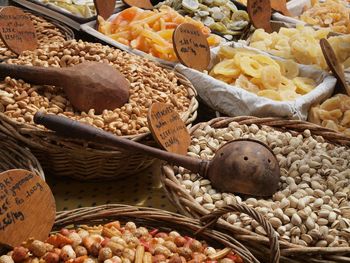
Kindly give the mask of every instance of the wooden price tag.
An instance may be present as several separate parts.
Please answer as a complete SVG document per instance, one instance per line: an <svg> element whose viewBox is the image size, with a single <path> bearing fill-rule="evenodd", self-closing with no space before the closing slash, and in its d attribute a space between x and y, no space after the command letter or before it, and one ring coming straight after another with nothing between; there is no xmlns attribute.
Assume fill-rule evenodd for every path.
<svg viewBox="0 0 350 263"><path fill-rule="evenodd" d="M286 0L270 0L271 8L276 11L281 13L286 16L292 16L288 9L287 10Z"/></svg>
<svg viewBox="0 0 350 263"><path fill-rule="evenodd" d="M248 0L247 3L247 9L249 16L250 19L255 28L263 28L266 32L271 33L272 31L270 21L272 13L271 4L270 5L270 0Z"/></svg>
<svg viewBox="0 0 350 263"><path fill-rule="evenodd" d="M115 9L116 1L114 0L94 0L94 3L96 10L97 15L101 16L103 19L107 20L113 13Z"/></svg>
<svg viewBox="0 0 350 263"><path fill-rule="evenodd" d="M189 23L183 23L176 28L173 34L173 44L175 52L180 62L188 67L202 71L207 69L210 62L210 50L208 42L206 36L202 33L200 29L194 25Z"/></svg>
<svg viewBox="0 0 350 263"><path fill-rule="evenodd" d="M10 7L3 7L0 11L0 34L1 38L4 43L10 50L19 55L24 51L29 50L31 51L36 49L38 46L38 42L35 29L33 24L29 16L25 14L22 10L16 7L8 6Z"/></svg>
<svg viewBox="0 0 350 263"><path fill-rule="evenodd" d="M124 3L129 6L133 6L138 7L144 9L153 9L156 4L156 3L153 2L158 2L160 1L143 0L123 0Z"/></svg>
<svg viewBox="0 0 350 263"><path fill-rule="evenodd" d="M337 58L335 53L333 49L327 40L323 38L320 41L321 48L326 61L333 74L334 74L338 81L338 92L350 95L350 88L347 84L345 78L344 71Z"/></svg>
<svg viewBox="0 0 350 263"><path fill-rule="evenodd" d="M172 105L161 103L155 103L151 105L148 115L148 121L149 127L155 140L166 150L170 152L185 155L187 154L187 150L190 144L191 140L189 133L185 124L182 120L177 112L175 112Z"/></svg>
<svg viewBox="0 0 350 263"><path fill-rule="evenodd" d="M40 240L45 240L48 236L54 223L56 211L55 201L50 189L46 183L36 174L25 170L10 170L0 174L0 244L4 244L12 247L17 246L29 238L34 238Z"/></svg>

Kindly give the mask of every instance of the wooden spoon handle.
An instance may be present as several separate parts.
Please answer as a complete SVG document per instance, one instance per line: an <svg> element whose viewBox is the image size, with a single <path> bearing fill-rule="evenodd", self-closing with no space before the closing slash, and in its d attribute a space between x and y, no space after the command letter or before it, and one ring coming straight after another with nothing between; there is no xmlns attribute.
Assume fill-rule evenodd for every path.
<svg viewBox="0 0 350 263"><path fill-rule="evenodd" d="M9 76L16 79L21 79L32 84L43 85L62 85L68 76L67 72L63 69L50 67L45 67L27 66L8 64L0 64L0 77L3 78Z"/></svg>
<svg viewBox="0 0 350 263"><path fill-rule="evenodd" d="M111 145L122 148L126 150L132 150L144 153L159 159L164 160L170 163L178 165L188 169L195 173L200 173L204 171L208 162L206 161L168 152L126 139L119 137L107 132L89 125L75 121L65 117L37 112L34 117L34 121L36 124L40 124L51 130L56 131L59 135L63 135L67 137L86 140L92 142Z"/></svg>

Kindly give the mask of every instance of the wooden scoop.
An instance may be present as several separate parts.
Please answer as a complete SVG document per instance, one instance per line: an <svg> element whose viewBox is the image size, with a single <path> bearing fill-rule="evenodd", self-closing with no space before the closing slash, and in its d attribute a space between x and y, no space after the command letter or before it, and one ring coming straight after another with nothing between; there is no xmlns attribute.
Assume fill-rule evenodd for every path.
<svg viewBox="0 0 350 263"><path fill-rule="evenodd" d="M128 150L138 151L160 159L165 160L170 163L181 166L191 171L209 179L214 187L223 192L229 192L240 193L255 196L272 196L278 189L278 185L280 177L280 171L278 162L273 153L269 148L259 141L242 139L231 141L219 149L212 160L208 161L168 152L155 148L150 147L130 140L124 139L89 125L78 122L62 116L50 115L39 112L34 115L35 123L43 125L49 129L56 131L58 134L73 138L85 139L92 142L111 145Z"/></svg>
<svg viewBox="0 0 350 263"><path fill-rule="evenodd" d="M71 104L78 110L87 112L91 109L95 109L95 112L99 114L105 109L112 110L120 107L129 101L129 83L126 79L118 70L107 64L94 62L85 62L75 66L65 68L43 67L23 66L7 64L0 64L0 73L1 77L10 76L17 79L22 79L32 84L45 85L50 85L59 86L63 88Z"/></svg>

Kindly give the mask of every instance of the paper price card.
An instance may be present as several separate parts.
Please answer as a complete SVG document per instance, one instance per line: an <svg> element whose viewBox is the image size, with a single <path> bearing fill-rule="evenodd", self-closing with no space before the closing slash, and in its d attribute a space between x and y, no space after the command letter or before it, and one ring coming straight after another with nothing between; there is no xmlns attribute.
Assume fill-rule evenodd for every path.
<svg viewBox="0 0 350 263"><path fill-rule="evenodd" d="M54 223L56 211L55 201L50 189L46 183L36 174L32 172L24 170L10 170L0 174L0 244L4 244L12 247L17 246L29 238L34 238L40 240L45 240L48 236Z"/></svg>
<svg viewBox="0 0 350 263"><path fill-rule="evenodd" d="M265 30L266 32L271 33L272 31L270 20L271 19L272 11L271 7L270 0L248 0L247 5L247 9L249 16L250 19L255 28L261 28Z"/></svg>
<svg viewBox="0 0 350 263"><path fill-rule="evenodd" d="M188 67L202 71L207 69L210 62L210 49L207 40L206 36L202 33L200 29L194 25L189 23L183 23L176 28L173 34L173 43L175 52L180 62Z"/></svg>
<svg viewBox="0 0 350 263"><path fill-rule="evenodd" d="M149 127L152 132L153 136L158 143L165 149L170 152L185 155L190 144L190 137L189 133L185 124L180 117L178 113L174 110L172 105L161 103L155 103L151 105L148 115L148 119Z"/></svg>
<svg viewBox="0 0 350 263"><path fill-rule="evenodd" d="M24 13L21 9L15 7L9 6L11 7L5 7L0 10L0 35L2 40L7 47L12 51L18 55L27 50L31 51L35 50L38 46L38 42L35 29L33 24L29 16Z"/></svg>

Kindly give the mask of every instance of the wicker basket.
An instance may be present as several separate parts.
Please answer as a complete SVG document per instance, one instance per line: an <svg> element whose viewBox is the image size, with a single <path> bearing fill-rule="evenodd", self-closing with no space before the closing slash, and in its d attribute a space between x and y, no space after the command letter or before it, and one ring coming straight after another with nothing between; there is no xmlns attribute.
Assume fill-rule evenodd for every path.
<svg viewBox="0 0 350 263"><path fill-rule="evenodd" d="M230 236L221 232L213 230L203 227L200 221L191 219L181 215L157 209L141 207L137 207L124 205L104 205L99 207L81 208L69 211L58 212L57 215L54 230L67 226L83 224L94 225L116 220L123 222L132 221L141 226L162 229L166 231L176 230L183 234L191 235L198 234L198 238L206 240L209 244L216 245L220 247L230 247L241 256L245 263L255 263L259 262L250 252L246 247ZM279 262L279 249L276 235L271 226L267 221L256 213L256 211L244 205L240 205L227 208L233 211L243 212L256 219L266 230L269 234L271 249L271 253L268 254L272 257L270 262L276 263Z"/></svg>
<svg viewBox="0 0 350 263"><path fill-rule="evenodd" d="M40 164L30 151L26 148L19 145L15 143L13 139L0 132L0 173L8 170L15 169L25 169L34 172L40 176L45 181L45 176Z"/></svg>
<svg viewBox="0 0 350 263"><path fill-rule="evenodd" d="M81 180L110 179L115 179L135 174L149 167L155 159L146 155L114 147L90 144L84 141L68 139L58 136L54 133L45 129L32 125L26 123L22 124L15 121L4 114L0 112L0 130L6 134L27 145L38 159L47 173L71 177ZM178 73L174 72L178 76L179 82L187 88L191 100L188 110L180 115L182 119L190 128L192 122L196 119L197 115L198 102L195 97L196 93L191 83L185 77ZM124 137L145 144L155 146L154 141L149 133L144 134Z"/></svg>
<svg viewBox="0 0 350 263"><path fill-rule="evenodd" d="M261 118L244 116L242 117L222 117L214 119L206 123L200 123L191 128L191 134L197 129L202 126L209 125L215 128L222 128L227 127L229 123L234 121L243 124L249 125L253 124L260 125L266 125L282 131L288 131L294 134L298 134L308 128L313 135L318 135L322 136L327 140L334 143L350 146L350 137L326 128L308 122L296 120L288 120L277 118ZM208 215L209 211L196 202L192 196L188 192L184 190L175 176L174 168L169 165L164 165L161 180L168 197L181 213L195 218L199 218L206 215L206 220L216 219L229 211L225 209L216 210ZM281 253L281 262L293 263L296 262L317 262L321 263L332 262L350 262L350 248L316 247L305 247L284 241L280 241ZM268 244L268 239L251 231L243 229L228 223L224 220L219 220L217 226L219 230L223 230L230 234L251 249L257 257L265 259Z"/></svg>

